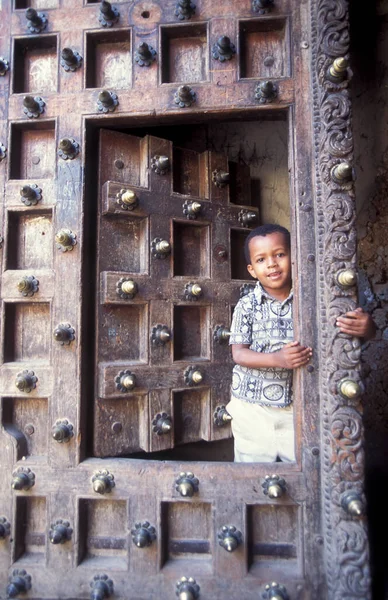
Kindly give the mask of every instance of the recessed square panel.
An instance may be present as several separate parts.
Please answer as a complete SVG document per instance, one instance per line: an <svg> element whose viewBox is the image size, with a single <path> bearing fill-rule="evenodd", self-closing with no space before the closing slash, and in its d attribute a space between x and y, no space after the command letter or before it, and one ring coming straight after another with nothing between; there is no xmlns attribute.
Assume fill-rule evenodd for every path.
<svg viewBox="0 0 388 600"><path fill-rule="evenodd" d="M205 24L196 24L194 25L186 25L167 27L162 27L161 31L162 41L162 83L182 82L186 84L208 80L208 55L207 28Z"/></svg>
<svg viewBox="0 0 388 600"><path fill-rule="evenodd" d="M106 88L111 90L124 89L130 87L132 76L132 62L131 49L130 30L115 30L115 31L92 33L87 33L86 50L86 88Z"/></svg>
<svg viewBox="0 0 388 600"><path fill-rule="evenodd" d="M52 268L53 259L52 242L52 216L51 212L46 213L38 212L34 213L16 212L8 212L8 239L7 268L12 270L21 269L48 269Z"/></svg>
<svg viewBox="0 0 388 600"><path fill-rule="evenodd" d="M174 222L173 227L174 243L174 276L205 277L209 277L209 226L205 225L194 225L178 222Z"/></svg>
<svg viewBox="0 0 388 600"><path fill-rule="evenodd" d="M41 95L47 92L57 92L58 69L57 40L57 36L40 36L31 38L15 38L14 44L13 92Z"/></svg>
<svg viewBox="0 0 388 600"><path fill-rule="evenodd" d="M231 229L230 234L230 255L231 259L230 263L231 273L231 278L239 280L250 280L254 281L250 274L248 273L244 250L245 241L250 232L249 230L237 229Z"/></svg>
<svg viewBox="0 0 388 600"><path fill-rule="evenodd" d="M46 544L46 533L48 529L46 510L46 498L42 497L24 497L18 496L16 500L15 530L14 551L14 562L19 561L25 564L34 564L45 562Z"/></svg>
<svg viewBox="0 0 388 600"><path fill-rule="evenodd" d="M240 21L240 74L241 78L261 78L276 79L290 76L290 62L288 48L288 28L286 19L256 19L258 20L244 21Z"/></svg>
<svg viewBox="0 0 388 600"><path fill-rule="evenodd" d="M123 271L129 273L144 273L147 271L148 259L148 220L131 218L125 214L121 217L104 217L101 227L102 231L101 234L107 243L104 247L104 252L100 252L100 267L101 271Z"/></svg>
<svg viewBox="0 0 388 600"><path fill-rule="evenodd" d="M173 412L175 443L176 445L204 440L209 440L210 434L210 389L203 389L197 390L189 389L185 390L173 391Z"/></svg>
<svg viewBox="0 0 388 600"><path fill-rule="evenodd" d="M121 360L126 362L139 361L145 362L147 358L148 342L147 320L146 307L142 305L114 306L101 306L99 350L99 360L112 362Z"/></svg>
<svg viewBox="0 0 388 600"><path fill-rule="evenodd" d="M26 398L3 398L3 405L2 424L6 431L17 439L18 461L27 456L42 457L47 457L48 433L48 402L46 398Z"/></svg>
<svg viewBox="0 0 388 600"><path fill-rule="evenodd" d="M51 332L50 327L50 305L47 303L36 303L7 303L5 306L5 325L4 348L4 361L9 362L39 360L49 361L50 357Z"/></svg>
<svg viewBox="0 0 388 600"><path fill-rule="evenodd" d="M209 309L205 306L174 306L174 331L173 335L174 345L174 361L187 360L192 361L209 359Z"/></svg>
<svg viewBox="0 0 388 600"><path fill-rule="evenodd" d="M46 122L16 124L12 124L11 131L10 179L31 179L32 184L34 179L55 178L56 155L55 136L55 125L54 121L44 121Z"/></svg>

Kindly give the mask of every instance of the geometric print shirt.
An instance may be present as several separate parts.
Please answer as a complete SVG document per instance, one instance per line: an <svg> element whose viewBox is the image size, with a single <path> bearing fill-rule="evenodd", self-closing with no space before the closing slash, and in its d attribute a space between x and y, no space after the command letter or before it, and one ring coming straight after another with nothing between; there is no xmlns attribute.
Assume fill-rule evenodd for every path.
<svg viewBox="0 0 388 600"><path fill-rule="evenodd" d="M287 298L282 301L277 300L266 293L258 281L255 288L239 300L233 314L229 344L249 344L249 348L257 352L271 353L279 350L286 344L293 341L293 294L292 290ZM257 369L235 365L233 369L232 385L231 387L233 395L245 402L267 406L282 408L291 404L292 400L292 370L283 368L269 368Z"/></svg>

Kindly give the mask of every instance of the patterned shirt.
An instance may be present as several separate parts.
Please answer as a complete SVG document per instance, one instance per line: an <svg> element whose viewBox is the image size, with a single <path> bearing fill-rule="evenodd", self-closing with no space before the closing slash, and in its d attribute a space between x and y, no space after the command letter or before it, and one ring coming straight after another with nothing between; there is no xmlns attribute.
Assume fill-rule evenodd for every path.
<svg viewBox="0 0 388 600"><path fill-rule="evenodd" d="M233 314L229 344L249 344L249 348L257 352L271 353L279 350L286 344L293 341L293 312L292 308L293 292L283 301L276 300L264 291L259 281L253 290L239 300ZM267 406L284 407L292 403L292 370L278 367L258 369L235 365L233 370L232 387L232 392L234 396L246 402Z"/></svg>

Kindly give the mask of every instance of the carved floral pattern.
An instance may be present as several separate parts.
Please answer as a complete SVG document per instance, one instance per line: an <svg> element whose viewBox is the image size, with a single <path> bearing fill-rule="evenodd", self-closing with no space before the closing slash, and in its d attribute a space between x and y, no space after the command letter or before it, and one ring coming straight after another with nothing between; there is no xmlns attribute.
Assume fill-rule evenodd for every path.
<svg viewBox="0 0 388 600"><path fill-rule="evenodd" d="M347 71L347 78L337 84L328 80L327 73L335 58L348 57L349 41L348 0L311 0L312 28L314 117L318 243L321 249L319 302L322 321L321 334L321 376L323 447L322 482L324 495L323 516L326 551L327 597L336 600L346 598L367 600L370 596L367 530L364 520L348 516L341 506L340 498L343 491L352 490L362 494L364 469L363 430L359 400L344 399L338 392L338 384L343 378L360 381L360 341L339 332L335 325L337 316L357 306L354 290L342 290L336 282L335 276L339 269L356 267L356 242L354 190L352 182L337 183L330 172L334 166L342 162L353 165L353 140L351 128L351 105L348 88L351 71Z"/></svg>

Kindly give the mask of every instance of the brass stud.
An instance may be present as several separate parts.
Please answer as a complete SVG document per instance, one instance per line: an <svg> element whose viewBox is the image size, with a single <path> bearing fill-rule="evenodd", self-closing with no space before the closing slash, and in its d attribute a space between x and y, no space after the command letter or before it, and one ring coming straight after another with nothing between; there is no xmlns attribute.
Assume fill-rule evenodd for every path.
<svg viewBox="0 0 388 600"><path fill-rule="evenodd" d="M116 285L116 291L119 296L125 300L129 299L133 299L138 292L138 287L137 283L133 280L129 278L120 278Z"/></svg>
<svg viewBox="0 0 388 600"><path fill-rule="evenodd" d="M110 112L114 112L119 103L117 94L114 93L107 90L103 90L99 93L97 103L97 107L99 111L105 113Z"/></svg>
<svg viewBox="0 0 388 600"><path fill-rule="evenodd" d="M53 439L59 443L68 443L74 435L73 426L67 419L58 419L55 424L52 428L52 435Z"/></svg>
<svg viewBox="0 0 388 600"><path fill-rule="evenodd" d="M10 535L10 524L8 520L4 516L0 516L0 539L4 539Z"/></svg>
<svg viewBox="0 0 388 600"><path fill-rule="evenodd" d="M156 58L156 50L150 45L145 42L142 42L135 51L135 62L141 67L145 66L146 67L150 66Z"/></svg>
<svg viewBox="0 0 388 600"><path fill-rule="evenodd" d="M274 0L252 0L252 7L253 11L259 14L264 14L269 13L272 9L274 5Z"/></svg>
<svg viewBox="0 0 388 600"><path fill-rule="evenodd" d="M213 335L213 340L218 343L221 344L227 343L230 337L231 333L231 331L224 326L222 325L217 325L214 330Z"/></svg>
<svg viewBox="0 0 388 600"><path fill-rule="evenodd" d="M357 277L356 272L352 269L345 269L338 272L336 277L337 281L340 286L345 288L352 287L357 284Z"/></svg>
<svg viewBox="0 0 388 600"><path fill-rule="evenodd" d="M181 496L188 497L192 497L194 493L198 492L199 486L199 482L198 478L196 478L192 472L181 472L179 476L175 482L175 489L179 492Z"/></svg>
<svg viewBox="0 0 388 600"><path fill-rule="evenodd" d="M38 12L33 8L27 8L25 15L28 22L27 26L31 33L39 33L45 29L47 25L47 19L45 13Z"/></svg>
<svg viewBox="0 0 388 600"><path fill-rule="evenodd" d="M262 595L264 600L289 600L289 596L287 590L283 585L276 582L271 582L273 583L265 585L265 591Z"/></svg>
<svg viewBox="0 0 388 600"><path fill-rule="evenodd" d="M261 104L265 104L273 102L278 96L278 84L270 80L264 81L258 84L255 91L255 97Z"/></svg>
<svg viewBox="0 0 388 600"><path fill-rule="evenodd" d="M192 386L193 385L197 385L203 382L204 376L201 370L196 366L189 366L185 369L184 374L184 378L186 385Z"/></svg>
<svg viewBox="0 0 388 600"><path fill-rule="evenodd" d="M201 213L202 209L202 203L195 201L185 201L183 205L183 214L189 219L196 219L199 214Z"/></svg>
<svg viewBox="0 0 388 600"><path fill-rule="evenodd" d="M231 416L227 411L225 405L221 405L217 407L216 408L213 414L213 423L218 427L223 427L225 426L232 421L232 417Z"/></svg>
<svg viewBox="0 0 388 600"><path fill-rule="evenodd" d="M203 291L202 292L202 287L198 284L196 283L190 282L185 285L184 291L184 295L185 299L189 300L193 300L195 301L199 299L202 295Z"/></svg>
<svg viewBox="0 0 388 600"><path fill-rule="evenodd" d="M135 523L135 527L131 530L132 540L135 545L139 548L149 547L156 538L156 529L147 521Z"/></svg>
<svg viewBox="0 0 388 600"><path fill-rule="evenodd" d="M101 494L110 493L115 486L114 476L109 471L105 470L100 470L95 473L92 478L93 490L97 493Z"/></svg>
<svg viewBox="0 0 388 600"><path fill-rule="evenodd" d="M112 580L108 578L107 574L98 574L93 577L93 579L90 583L91 592L90 597L91 600L103 600L111 597L114 593L114 585Z"/></svg>
<svg viewBox="0 0 388 600"><path fill-rule="evenodd" d="M240 224L244 227L250 226L254 224L257 220L258 216L257 213L253 212L254 211L241 210L238 214L238 220Z"/></svg>
<svg viewBox="0 0 388 600"><path fill-rule="evenodd" d="M35 485L35 475L30 468L24 467L18 467L12 474L12 478L13 476L11 487L18 491L27 491Z"/></svg>
<svg viewBox="0 0 388 600"><path fill-rule="evenodd" d="M60 323L55 329L53 333L54 340L62 345L69 345L75 338L75 331L69 323Z"/></svg>
<svg viewBox="0 0 388 600"><path fill-rule="evenodd" d="M31 297L39 291L39 281L32 275L28 276L23 276L17 284L17 288L20 293L25 297Z"/></svg>
<svg viewBox="0 0 388 600"><path fill-rule="evenodd" d="M363 392L363 388L361 384L353 380L348 379L344 378L338 384L338 392L345 398L351 400L357 399Z"/></svg>
<svg viewBox="0 0 388 600"><path fill-rule="evenodd" d="M25 370L18 373L15 382L15 384L18 390L25 393L30 393L32 389L35 389L38 379L33 371Z"/></svg>
<svg viewBox="0 0 388 600"><path fill-rule="evenodd" d="M83 60L82 56L76 51L66 47L62 49L60 63L64 70L73 72L77 70L82 64Z"/></svg>
<svg viewBox="0 0 388 600"><path fill-rule="evenodd" d="M7 149L1 141L0 144L0 162L1 162L6 158L7 154Z"/></svg>
<svg viewBox="0 0 388 600"><path fill-rule="evenodd" d="M267 475L262 485L264 494L270 498L275 499L279 498L285 493L286 489L286 483L284 479L279 477L276 473L272 475Z"/></svg>
<svg viewBox="0 0 388 600"><path fill-rule="evenodd" d="M9 69L9 63L5 58L1 57L0 58L0 76L4 76Z"/></svg>
<svg viewBox="0 0 388 600"><path fill-rule="evenodd" d="M338 184L343 184L351 182L354 178L354 172L353 168L350 164L346 162L342 162L332 167L331 172L331 177L334 182Z"/></svg>
<svg viewBox="0 0 388 600"><path fill-rule="evenodd" d="M181 85L175 93L174 98L175 103L181 108L190 107L196 100L196 92L192 90L189 86L185 85Z"/></svg>
<svg viewBox="0 0 388 600"><path fill-rule="evenodd" d="M58 154L62 159L66 160L68 159L73 160L79 153L79 144L72 138L62 138L59 143Z"/></svg>
<svg viewBox="0 0 388 600"><path fill-rule="evenodd" d="M25 569L14 569L9 579L9 583L7 587L6 592L8 598L14 598L18 596L27 592L31 587L31 576L27 573Z"/></svg>
<svg viewBox="0 0 388 600"><path fill-rule="evenodd" d="M45 102L40 96L36 96L26 95L23 100L23 111L28 118L37 118L44 112Z"/></svg>
<svg viewBox="0 0 388 600"><path fill-rule="evenodd" d="M344 510L349 514L353 516L358 517L362 516L365 512L365 506L361 496L357 491L352 490L348 490L342 494L341 499L341 505Z"/></svg>
<svg viewBox="0 0 388 600"><path fill-rule="evenodd" d="M339 57L334 60L332 64L328 70L328 77L332 82L336 83L340 83L347 78L347 72L349 65L349 61L344 57Z"/></svg>
<svg viewBox="0 0 388 600"><path fill-rule="evenodd" d="M162 155L156 155L151 158L151 167L154 172L159 175L164 175L169 171L170 167L170 160L168 156Z"/></svg>
<svg viewBox="0 0 388 600"><path fill-rule="evenodd" d="M231 41L229 37L225 36L220 36L212 48L212 54L213 58L222 62L229 60L233 57L236 52L235 46Z"/></svg>
<svg viewBox="0 0 388 600"><path fill-rule="evenodd" d="M20 192L21 200L26 206L37 205L38 201L42 199L42 191L40 187L36 184L27 185L27 184L20 188Z"/></svg>
<svg viewBox="0 0 388 600"><path fill-rule="evenodd" d="M189 0L178 0L175 10L175 16L180 20L189 20L195 13L196 9L196 5Z"/></svg>
<svg viewBox="0 0 388 600"><path fill-rule="evenodd" d="M224 548L228 552L233 552L241 544L242 540L242 534L236 527L232 525L223 526L218 534L219 545Z"/></svg>
<svg viewBox="0 0 388 600"><path fill-rule="evenodd" d="M71 539L72 533L73 531L70 525L69 521L58 519L51 526L49 532L49 538L50 542L54 545L63 544Z"/></svg>
<svg viewBox="0 0 388 600"><path fill-rule="evenodd" d="M105 0L103 0L100 5L99 21L103 27L112 27L119 20L120 14L117 8L111 5L111 3Z"/></svg>
<svg viewBox="0 0 388 600"><path fill-rule="evenodd" d="M136 194L133 190L127 189L121 189L116 196L116 201L119 206L125 210L131 210L135 209L138 205L138 198Z"/></svg>
<svg viewBox="0 0 388 600"><path fill-rule="evenodd" d="M217 169L212 172L212 181L216 187L221 188L222 188L228 185L230 181L230 173L223 171L219 169Z"/></svg>
<svg viewBox="0 0 388 600"><path fill-rule="evenodd" d="M151 340L153 344L158 346L167 344L171 339L171 333L168 327L165 325L158 324L152 328L151 335Z"/></svg>
<svg viewBox="0 0 388 600"><path fill-rule="evenodd" d="M77 237L75 233L68 229L60 229L55 236L55 240L58 250L65 252L72 251L77 242L75 237Z"/></svg>
<svg viewBox="0 0 388 600"><path fill-rule="evenodd" d="M120 372L115 378L115 382L116 388L120 391L124 393L128 392L134 389L136 385L136 378L134 374L129 370L125 370Z"/></svg>
<svg viewBox="0 0 388 600"><path fill-rule="evenodd" d="M162 259L166 259L171 252L171 248L170 244L167 240L163 240L159 238L155 238L151 243L151 253L155 258Z"/></svg>
<svg viewBox="0 0 388 600"><path fill-rule="evenodd" d="M172 429L172 419L167 413L163 412L164 413L159 413L153 418L152 425L152 431L158 435L162 435L169 434Z"/></svg>

